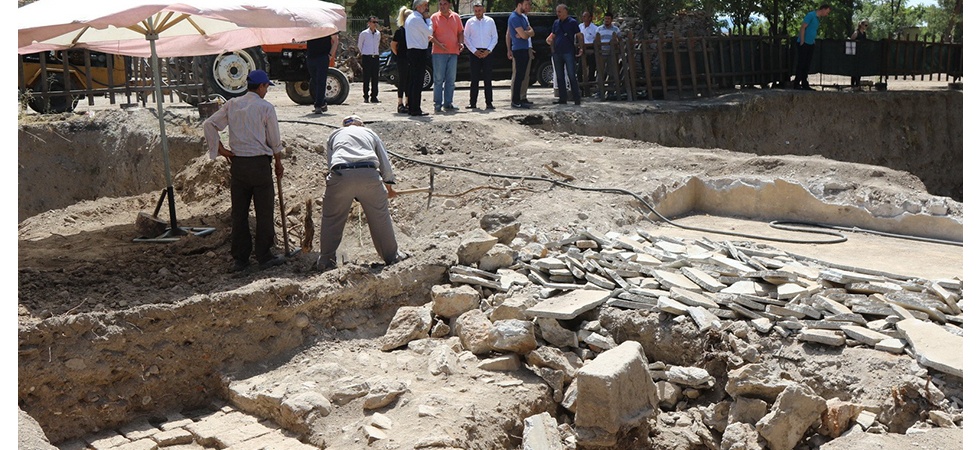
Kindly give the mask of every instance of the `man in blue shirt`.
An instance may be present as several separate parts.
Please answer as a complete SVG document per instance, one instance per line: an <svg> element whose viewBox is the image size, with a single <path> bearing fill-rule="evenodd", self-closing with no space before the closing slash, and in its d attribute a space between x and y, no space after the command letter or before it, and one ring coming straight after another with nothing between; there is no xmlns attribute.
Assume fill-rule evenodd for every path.
<svg viewBox="0 0 980 450"><path fill-rule="evenodd" d="M524 14L530 11L531 0L515 0L515 9L508 18L507 33L510 38L511 50L515 64L515 74L512 86L512 108L529 108L531 104L521 101L521 85L525 77L530 59L530 39L535 35L533 30Z"/></svg>
<svg viewBox="0 0 980 450"><path fill-rule="evenodd" d="M557 18L552 27L552 31L547 40L552 49L553 66L560 99L555 104L567 104L568 95L566 81L566 74L570 81L573 99L576 106L581 104L581 96L575 71L575 57L580 57L583 52L583 37L577 21L569 16L567 5L559 4L556 8Z"/></svg>
<svg viewBox="0 0 980 450"><path fill-rule="evenodd" d="M828 16L832 7L827 4L822 4L817 10L811 11L805 16L800 29L798 40L798 61L795 77L793 81L793 88L797 90L813 90L808 83L808 74L814 51L815 41L819 24L819 18Z"/></svg>

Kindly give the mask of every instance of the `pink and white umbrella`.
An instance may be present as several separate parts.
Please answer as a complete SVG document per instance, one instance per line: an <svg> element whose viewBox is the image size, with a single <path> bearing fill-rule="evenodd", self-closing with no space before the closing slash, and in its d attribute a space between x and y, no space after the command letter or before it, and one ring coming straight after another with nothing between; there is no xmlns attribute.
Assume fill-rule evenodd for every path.
<svg viewBox="0 0 980 450"><path fill-rule="evenodd" d="M346 30L346 13L341 5L317 0L191 0L175 3L127 1L38 0L17 10L18 38L18 54L26 54L52 50L85 49L113 54L151 58L159 119L170 212L170 230L155 241L168 242L187 232L177 225L167 139L163 115L162 94L159 58L218 54L260 45L290 43L326 36Z"/></svg>

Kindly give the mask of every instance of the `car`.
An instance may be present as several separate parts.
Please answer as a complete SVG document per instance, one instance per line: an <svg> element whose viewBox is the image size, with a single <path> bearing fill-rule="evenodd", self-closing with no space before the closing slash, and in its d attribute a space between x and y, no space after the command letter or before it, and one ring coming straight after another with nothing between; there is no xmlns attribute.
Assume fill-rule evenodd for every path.
<svg viewBox="0 0 980 450"><path fill-rule="evenodd" d="M535 57L531 61L530 82L535 82L543 86L551 86L554 74L551 58L551 50L545 39L550 32L553 24L557 18L555 14L547 13L528 13L528 19L535 32L532 42ZM512 73L512 63L507 57L505 35L510 12L493 12L484 14L493 19L497 27L498 35L498 42L491 55L493 59L493 80L510 80ZM387 51L380 55L381 78L392 84L397 84L398 80L397 64L391 52ZM469 82L470 78L469 61L471 55L468 49L464 48L457 62L456 82ZM432 85L431 45L430 52L427 62L423 89L430 89ZM460 15L464 25L473 16L473 14Z"/></svg>

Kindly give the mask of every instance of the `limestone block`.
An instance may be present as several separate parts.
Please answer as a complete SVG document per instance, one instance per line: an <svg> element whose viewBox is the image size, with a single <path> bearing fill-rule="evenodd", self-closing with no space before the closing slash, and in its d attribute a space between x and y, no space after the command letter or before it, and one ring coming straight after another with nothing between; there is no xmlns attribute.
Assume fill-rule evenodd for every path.
<svg viewBox="0 0 980 450"><path fill-rule="evenodd" d="M659 406L669 409L673 409L682 396L682 389L676 385L667 381L656 381L655 385L659 402Z"/></svg>
<svg viewBox="0 0 980 450"><path fill-rule="evenodd" d="M703 332L704 331L710 329L717 331L721 329L721 320L707 309L699 306L688 308L688 313L698 326L699 331Z"/></svg>
<svg viewBox="0 0 980 450"><path fill-rule="evenodd" d="M463 347L476 355L483 355L489 353L492 349L492 340L490 333L493 325L483 312L476 309L465 312L457 318L455 325L455 334L459 337Z"/></svg>
<svg viewBox="0 0 980 450"><path fill-rule="evenodd" d="M847 336L864 344L873 347L879 342L883 340L890 339L890 337L886 335L861 326L848 325L844 325L840 328Z"/></svg>
<svg viewBox="0 0 980 450"><path fill-rule="evenodd" d="M899 333L911 346L920 364L927 367L963 378L963 338L947 331L934 323L921 321L914 319L906 319L897 323L896 327Z"/></svg>
<svg viewBox="0 0 980 450"><path fill-rule="evenodd" d="M520 357L516 354L511 353L506 355L498 357L484 359L477 364L477 367L483 370L490 371L516 371L522 368Z"/></svg>
<svg viewBox="0 0 980 450"><path fill-rule="evenodd" d="M547 412L543 412L524 419L524 427L522 445L522 450L559 450L564 449L558 427L557 420Z"/></svg>
<svg viewBox="0 0 980 450"><path fill-rule="evenodd" d="M386 334L380 339L382 351L388 351L405 345L409 342L416 339L426 338L432 326L432 312L430 308L425 306L416 307L408 306L404 306L399 308L389 324Z"/></svg>
<svg viewBox="0 0 980 450"><path fill-rule="evenodd" d="M681 267L681 273L703 289L704 291L711 292L719 292L727 286L719 281L714 277L700 269L692 267Z"/></svg>
<svg viewBox="0 0 980 450"><path fill-rule="evenodd" d="M614 348L616 345L615 341L611 338L595 332L591 332L584 330L580 330L580 340L584 343L588 345L596 351L607 350Z"/></svg>
<svg viewBox="0 0 980 450"><path fill-rule="evenodd" d="M529 321L508 319L492 323L490 332L491 346L492 350L500 352L512 352L523 355L528 353L536 348L537 344L534 336L533 323Z"/></svg>
<svg viewBox="0 0 980 450"><path fill-rule="evenodd" d="M462 265L468 265L476 263L498 242L498 238L491 235L482 229L475 229L463 236L460 244L457 250L458 263Z"/></svg>
<svg viewBox="0 0 980 450"><path fill-rule="evenodd" d="M434 285L431 290L432 300L432 313L440 317L451 319L455 318L468 310L475 309L479 307L481 297L479 291L468 285L464 285L457 287L453 287L449 285Z"/></svg>
<svg viewBox="0 0 980 450"><path fill-rule="evenodd" d="M719 306L714 300L703 294L679 287L670 287L670 298L671 298L691 307L699 306L705 308L718 308Z"/></svg>
<svg viewBox="0 0 980 450"><path fill-rule="evenodd" d="M520 231L521 225L517 220L519 213L514 215L499 213L489 213L480 218L480 224L481 228L493 236L497 238L500 243L508 245L511 243Z"/></svg>
<svg viewBox="0 0 980 450"><path fill-rule="evenodd" d="M565 353L553 347L546 346L542 346L528 353L525 357L528 364L538 367L545 367L564 372L567 376L562 382L566 385L571 382L578 369L571 363Z"/></svg>
<svg viewBox="0 0 980 450"><path fill-rule="evenodd" d="M878 350L889 352L889 353L900 354L904 352L905 345L903 341L899 339L895 338L889 338L879 342L875 345L875 349Z"/></svg>
<svg viewBox="0 0 980 450"><path fill-rule="evenodd" d="M767 367L761 364L748 364L729 372L725 390L733 397L750 397L763 399L771 403L788 386L792 384L792 382L778 378L777 374Z"/></svg>
<svg viewBox="0 0 980 450"><path fill-rule="evenodd" d="M458 371L458 358L455 352L447 345L441 345L432 351L429 356L428 367L429 373L433 375L451 375Z"/></svg>
<svg viewBox="0 0 980 450"><path fill-rule="evenodd" d="M832 438L836 438L840 436L852 426L854 422L864 409L861 405L849 402L843 401L836 397L826 401L827 408L821 415L821 425L818 431L821 434Z"/></svg>
<svg viewBox="0 0 980 450"><path fill-rule="evenodd" d="M663 287L667 289L671 289L676 287L688 290L689 291L700 291L701 287L682 274L671 272L664 270L654 270L654 276Z"/></svg>
<svg viewBox="0 0 980 450"><path fill-rule="evenodd" d="M575 419L575 425L578 442L583 445L613 446L617 444L616 439L617 433L642 425L652 416L656 415L658 401L654 384L647 369L647 361L642 347L637 341L627 341L614 348L602 353L581 368L576 378L578 392Z"/></svg>
<svg viewBox="0 0 980 450"><path fill-rule="evenodd" d="M498 269L497 273L500 277L499 282L503 290L508 290L513 286L524 286L529 284L530 282L527 276L518 272L508 269Z"/></svg>
<svg viewBox="0 0 980 450"><path fill-rule="evenodd" d="M794 383L784 389L777 399L770 412L757 423L756 428L760 435L768 441L770 450L791 450L795 447L809 427L816 421L827 408L825 400L815 394L807 387Z"/></svg>
<svg viewBox="0 0 980 450"><path fill-rule="evenodd" d="M517 252L506 245L498 243L493 246L478 262L478 268L485 271L494 272L502 268L506 268L513 265L517 257Z"/></svg>
<svg viewBox="0 0 980 450"><path fill-rule="evenodd" d="M283 419L294 424L299 424L303 423L306 416L312 411L316 411L322 416L328 415L331 409L331 404L329 400L320 393L315 391L307 391L288 395L280 406L279 410Z"/></svg>
<svg viewBox="0 0 980 450"><path fill-rule="evenodd" d="M750 424L754 426L761 418L765 416L768 411L768 404L763 400L739 396L733 402L729 411L728 421L729 425L740 423Z"/></svg>
<svg viewBox="0 0 980 450"><path fill-rule="evenodd" d="M722 436L721 450L764 450L765 446L760 441L760 435L752 424L738 422L726 427Z"/></svg>
<svg viewBox="0 0 980 450"><path fill-rule="evenodd" d="M714 378L704 369L697 367L691 367L671 366L666 373L667 381L683 386L694 387L711 387L714 383Z"/></svg>
<svg viewBox="0 0 980 450"><path fill-rule="evenodd" d="M391 380L385 380L380 382L372 383L371 390L365 397L363 409L370 410L381 408L390 404L396 400L403 394L408 391L408 387L404 382Z"/></svg>
<svg viewBox="0 0 980 450"><path fill-rule="evenodd" d="M805 329L797 337L798 340L807 342L811 342L834 346L842 346L846 344L846 339L843 333L831 330L823 330Z"/></svg>
<svg viewBox="0 0 980 450"><path fill-rule="evenodd" d="M504 302L497 306L490 312L489 319L493 322L509 319L520 320L526 320L526 316L524 312L526 308L525 301L521 298L507 298Z"/></svg>
<svg viewBox="0 0 980 450"><path fill-rule="evenodd" d="M765 317L759 317L750 321L750 323L754 329L758 332L762 334L768 334L772 330L773 324L769 318Z"/></svg>
<svg viewBox="0 0 980 450"><path fill-rule="evenodd" d="M555 318L539 317L534 320L541 332L542 338L549 343L558 347L568 347L575 348L578 344L578 338L576 333L563 327Z"/></svg>

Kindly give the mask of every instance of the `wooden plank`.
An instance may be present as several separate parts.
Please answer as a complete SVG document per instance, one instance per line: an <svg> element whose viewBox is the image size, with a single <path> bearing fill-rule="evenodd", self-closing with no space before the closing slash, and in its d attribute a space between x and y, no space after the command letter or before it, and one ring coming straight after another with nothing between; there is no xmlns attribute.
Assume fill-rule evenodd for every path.
<svg viewBox="0 0 980 450"><path fill-rule="evenodd" d="M687 39L687 49L690 71L692 87L694 95L697 96L699 92L697 78L696 57L695 59L693 32L689 29Z"/></svg>
<svg viewBox="0 0 980 450"><path fill-rule="evenodd" d="M708 93L709 97L714 95L712 84L711 73L707 40L702 36L700 39L704 65L705 80L707 88Z"/></svg>
<svg viewBox="0 0 980 450"><path fill-rule="evenodd" d="M675 27L671 37L672 46L671 51L672 51L675 63L675 69L677 88L678 94L682 96L682 91L683 87L681 69L681 59L678 47L678 42L677 37L678 31Z"/></svg>
<svg viewBox="0 0 980 450"><path fill-rule="evenodd" d="M650 40L642 40L641 44L643 51L642 53L643 57L644 74L647 97L648 100L653 100L652 87L652 57L650 48L651 42Z"/></svg>
<svg viewBox="0 0 980 450"><path fill-rule="evenodd" d="M632 31L629 31L627 37L628 44L626 48L626 66L625 71L628 82L628 86L627 97L628 101L633 101L637 98L636 87L635 43Z"/></svg>
<svg viewBox="0 0 980 450"><path fill-rule="evenodd" d="M83 49L83 55L85 70L86 85L85 92L89 106L94 106L94 100L93 83L91 71L91 52L87 49ZM111 54L106 56L111 58Z"/></svg>
<svg viewBox="0 0 980 450"><path fill-rule="evenodd" d="M663 95L666 100L668 89L666 70L666 62L664 53L664 42L665 42L663 30L661 29L658 33L657 50L660 69L661 85Z"/></svg>

